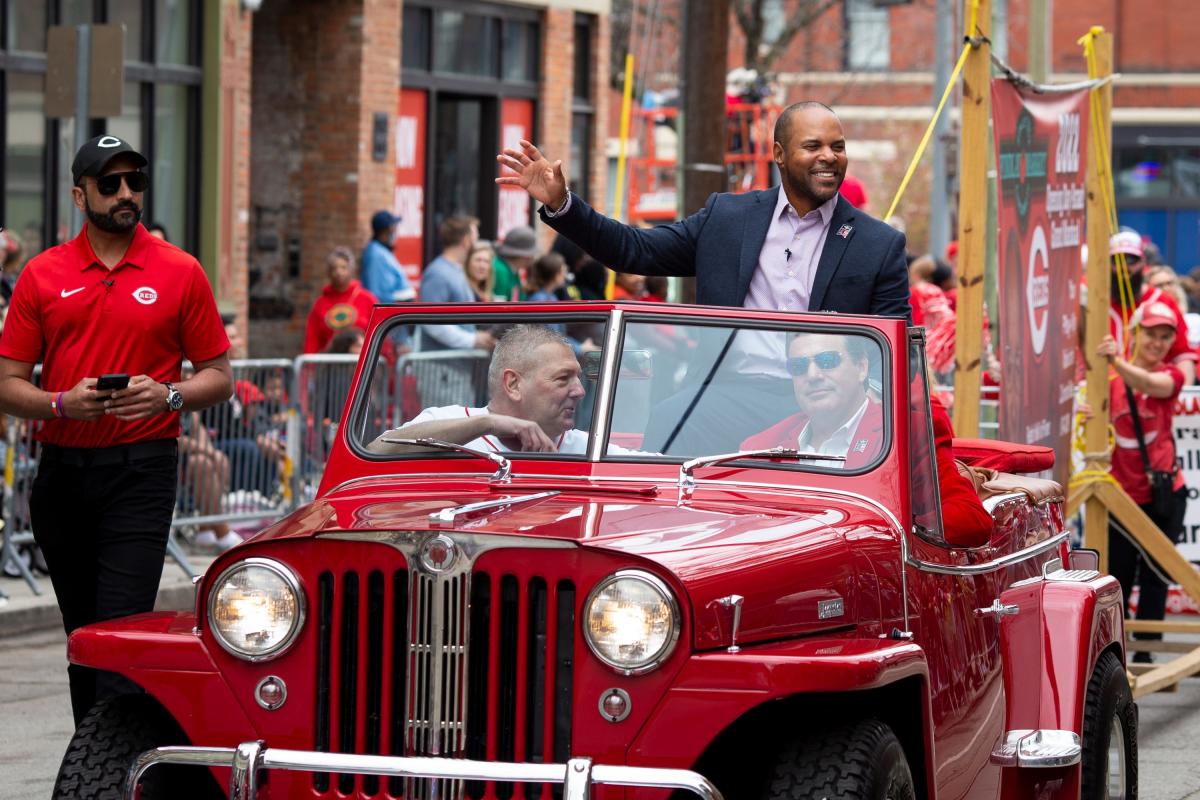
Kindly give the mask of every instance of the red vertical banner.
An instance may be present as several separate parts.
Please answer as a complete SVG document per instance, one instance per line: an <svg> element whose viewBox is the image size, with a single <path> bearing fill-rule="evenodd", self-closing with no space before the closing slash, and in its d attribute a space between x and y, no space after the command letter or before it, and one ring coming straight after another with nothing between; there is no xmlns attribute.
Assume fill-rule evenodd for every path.
<svg viewBox="0 0 1200 800"><path fill-rule="evenodd" d="M533 141L533 124L534 104L533 100L508 98L501 101L500 136L500 148L520 149L519 140L523 139ZM528 195L521 187L501 186L499 190L497 229L497 240L501 240L514 227L530 224L530 200Z"/></svg>
<svg viewBox="0 0 1200 800"><path fill-rule="evenodd" d="M1086 236L1085 224L1088 112L1088 92L1035 95L998 78L992 82L993 127L998 171L998 238L1000 325L999 335L1002 376L999 432L1001 439L1053 447L1056 457L1054 477L1065 485L1069 473L1073 410L1079 352L1081 248Z"/></svg>
<svg viewBox="0 0 1200 800"><path fill-rule="evenodd" d="M399 100L399 112L395 127L395 179L393 213L402 218L397 227L393 250L413 288L419 287L423 257L423 225L425 186L425 146L427 126L427 91L402 88Z"/></svg>

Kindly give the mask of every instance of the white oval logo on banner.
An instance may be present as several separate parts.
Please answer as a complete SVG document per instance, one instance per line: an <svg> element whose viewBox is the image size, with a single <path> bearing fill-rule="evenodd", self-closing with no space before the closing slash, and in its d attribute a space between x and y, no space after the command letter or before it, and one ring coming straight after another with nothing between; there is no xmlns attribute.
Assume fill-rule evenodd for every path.
<svg viewBox="0 0 1200 800"><path fill-rule="evenodd" d="M151 287L140 287L132 293L135 300L144 305L149 305L154 303L158 298L156 290Z"/></svg>
<svg viewBox="0 0 1200 800"><path fill-rule="evenodd" d="M1026 275L1026 301L1032 345L1035 355L1041 356L1045 346L1049 321L1050 291L1049 256L1044 229L1039 225L1033 229Z"/></svg>

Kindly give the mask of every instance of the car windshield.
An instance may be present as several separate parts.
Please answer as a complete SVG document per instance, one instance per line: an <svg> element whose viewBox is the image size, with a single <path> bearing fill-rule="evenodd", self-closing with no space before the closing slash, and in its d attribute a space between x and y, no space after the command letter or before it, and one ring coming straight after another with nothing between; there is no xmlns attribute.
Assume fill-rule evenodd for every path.
<svg viewBox="0 0 1200 800"><path fill-rule="evenodd" d="M703 456L775 448L801 452L779 462L796 469L861 470L877 464L888 444L882 340L863 330L839 325L751 326L740 321L710 320L680 324L678 316L635 316L626 312L620 336L609 335L606 315L555 316L511 313L470 319L475 330L488 330L500 342L495 351L436 349L408 317L375 335L354 410L350 439L370 455L404 457L423 450L410 440L435 439L487 452L526 457L586 459L600 425L608 432L601 457L607 460L679 461ZM604 352L605 341L621 341L619 355ZM611 397L611 403L597 409L599 397ZM442 448L445 457L463 457Z"/></svg>

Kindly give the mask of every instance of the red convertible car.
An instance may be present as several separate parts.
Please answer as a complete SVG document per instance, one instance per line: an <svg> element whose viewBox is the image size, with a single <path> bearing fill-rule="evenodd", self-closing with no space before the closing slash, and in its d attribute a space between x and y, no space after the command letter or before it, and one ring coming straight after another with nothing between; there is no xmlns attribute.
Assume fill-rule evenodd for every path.
<svg viewBox="0 0 1200 800"><path fill-rule="evenodd" d="M922 332L892 319L613 303L378 307L316 499L216 560L198 584L194 612L148 614L82 628L69 639L72 663L121 672L145 691L101 701L74 734L54 796L297 798L668 798L804 800L811 798L1136 798L1136 713L1124 672L1122 602L1116 581L1095 571L1095 553L1070 549L1060 496L1026 477L991 475L983 533L958 530L943 509ZM487 326L502 340L495 353L423 350L395 361L385 343L402 332L416 342L429 325ZM1045 468L1031 448L977 442L957 455L1020 471Z"/></svg>

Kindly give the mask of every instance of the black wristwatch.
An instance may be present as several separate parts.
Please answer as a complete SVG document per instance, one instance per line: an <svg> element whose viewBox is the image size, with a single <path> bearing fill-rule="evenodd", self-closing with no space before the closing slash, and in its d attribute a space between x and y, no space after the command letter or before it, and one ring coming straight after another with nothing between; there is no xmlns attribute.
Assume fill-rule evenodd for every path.
<svg viewBox="0 0 1200 800"><path fill-rule="evenodd" d="M177 412L182 409L184 402L182 395L174 385L165 381L163 385L167 388L167 395L166 399L167 405L167 410L171 412Z"/></svg>

